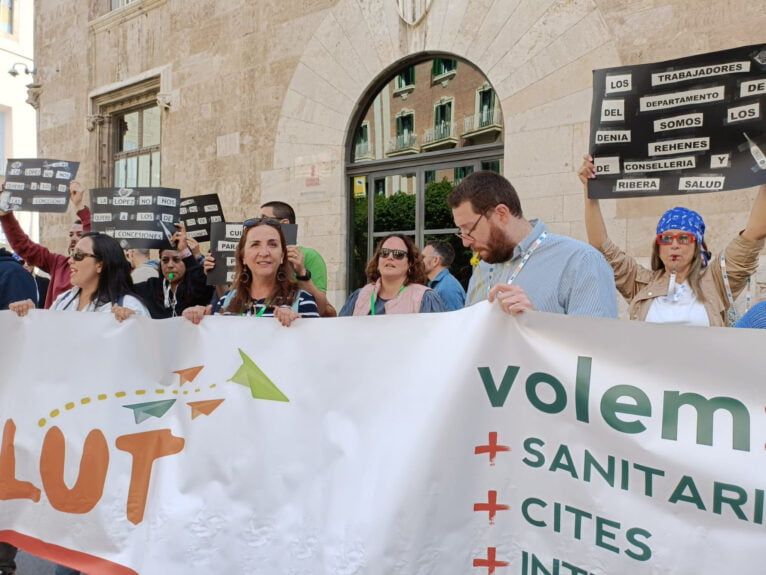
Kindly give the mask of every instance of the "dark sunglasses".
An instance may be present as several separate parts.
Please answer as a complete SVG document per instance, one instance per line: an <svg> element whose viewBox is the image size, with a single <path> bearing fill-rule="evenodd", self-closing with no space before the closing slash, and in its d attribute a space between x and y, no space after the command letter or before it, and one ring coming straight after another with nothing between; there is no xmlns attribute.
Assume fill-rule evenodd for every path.
<svg viewBox="0 0 766 575"><path fill-rule="evenodd" d="M695 243L695 238L694 234L688 233L671 234L669 233L661 233L657 235L656 243L659 245L672 245L674 238L678 243L680 245L687 245Z"/></svg>
<svg viewBox="0 0 766 575"><path fill-rule="evenodd" d="M246 229L255 226L263 224L272 226L277 227L281 227L281 223L278 219L262 216L257 218L249 219L243 222L243 228Z"/></svg>
<svg viewBox="0 0 766 575"><path fill-rule="evenodd" d="M381 248L379 251L379 258L383 259L384 258L392 257L396 260L404 260L407 256L407 251L395 249Z"/></svg>
<svg viewBox="0 0 766 575"><path fill-rule="evenodd" d="M94 254L87 253L79 250L76 250L71 253L70 257L75 261L79 262L83 261L87 257L91 257L97 260L100 258Z"/></svg>

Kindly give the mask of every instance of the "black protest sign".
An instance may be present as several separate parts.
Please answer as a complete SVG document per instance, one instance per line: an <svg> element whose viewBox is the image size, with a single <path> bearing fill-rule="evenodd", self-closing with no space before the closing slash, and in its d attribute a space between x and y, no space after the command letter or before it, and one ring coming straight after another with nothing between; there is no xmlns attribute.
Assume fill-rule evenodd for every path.
<svg viewBox="0 0 766 575"><path fill-rule="evenodd" d="M6 175L2 193L0 193L0 210L6 211L17 210L44 212L66 212L70 198L69 183L75 178L79 166L79 162L74 162L49 159L8 159L6 167Z"/></svg>
<svg viewBox="0 0 766 575"><path fill-rule="evenodd" d="M172 235L177 229L174 225L179 219L180 190L176 189L156 187L137 187L135 188L99 188L90 190L92 206L92 229L110 235L121 242L125 248L149 249L170 248Z"/></svg>
<svg viewBox="0 0 766 575"><path fill-rule="evenodd" d="M203 242L210 241L210 225L214 223L220 223L225 221L220 201L217 194L208 194L182 199L180 203L180 216L181 220L185 225L188 236L193 238L199 242Z"/></svg>
<svg viewBox="0 0 766 575"><path fill-rule="evenodd" d="M215 267L207 274L207 285L228 285L232 283L235 269L235 250L243 231L243 224L239 222L233 223L217 222L210 225L210 251L215 260Z"/></svg>
<svg viewBox="0 0 766 575"><path fill-rule="evenodd" d="M596 164L597 178L589 182L589 197L594 198L632 197L708 192L745 188L766 182L766 122L763 115L766 102L766 44L749 46L659 63L599 70L594 71L591 119L590 149Z"/></svg>
<svg viewBox="0 0 766 575"><path fill-rule="evenodd" d="M220 222L211 224L211 231L210 250L215 260L215 266L207 275L207 285L228 285L233 281L235 270L235 250L243 232L244 226L243 222L227 223ZM281 223L280 227L285 237L286 245L297 245L297 224Z"/></svg>

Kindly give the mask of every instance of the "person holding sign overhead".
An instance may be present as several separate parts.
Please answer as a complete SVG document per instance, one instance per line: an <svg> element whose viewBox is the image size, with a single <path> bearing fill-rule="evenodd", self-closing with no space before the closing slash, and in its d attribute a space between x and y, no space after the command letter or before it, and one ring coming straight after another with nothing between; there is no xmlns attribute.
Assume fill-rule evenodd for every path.
<svg viewBox="0 0 766 575"><path fill-rule="evenodd" d="M425 286L428 280L423 261L413 241L408 237L401 234L390 234L381 241L367 265L366 272L369 283L351 294L340 311L339 316L356 316L440 312L446 311L444 303L434 290Z"/></svg>
<svg viewBox="0 0 766 575"><path fill-rule="evenodd" d="M659 220L654 239L650 270L641 266L611 241L608 236L599 201L588 197L588 182L597 176L592 157L588 155L577 173L584 187L585 223L589 243L602 252L613 269L617 289L629 303L629 318L633 320L703 326L720 326L733 325L736 321L735 299L745 287L749 278L757 269L759 252L763 248L766 235L766 185L761 185L745 229L733 238L721 254L712 258L705 242L705 225L701 215L680 206L667 211Z"/></svg>
<svg viewBox="0 0 766 575"><path fill-rule="evenodd" d="M198 325L205 315L212 314L264 317L275 317L283 326L288 326L299 317L319 317L315 299L309 292L300 289L291 276L285 239L278 220L261 217L243 222L244 230L235 250L235 275L231 290L213 306L195 306L184 309L182 316Z"/></svg>
<svg viewBox="0 0 766 575"><path fill-rule="evenodd" d="M214 287L206 285L206 276L196 257L191 251L184 223L176 223L177 230L171 239L175 249L161 249L159 253L162 277L151 277L135 286L136 292L140 295L154 319L180 317L186 308L196 305L206 305L213 297Z"/></svg>

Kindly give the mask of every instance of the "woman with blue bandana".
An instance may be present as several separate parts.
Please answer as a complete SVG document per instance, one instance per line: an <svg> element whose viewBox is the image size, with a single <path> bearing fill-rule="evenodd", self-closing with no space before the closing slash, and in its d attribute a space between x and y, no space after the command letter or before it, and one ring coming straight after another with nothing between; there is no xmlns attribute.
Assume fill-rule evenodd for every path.
<svg viewBox="0 0 766 575"><path fill-rule="evenodd" d="M598 199L587 198L588 180L595 178L595 169L591 156L586 156L578 174L585 188L585 221L589 244L601 251L614 270L616 287L629 303L629 319L641 321L703 326L732 326L737 319L733 301L745 287L749 278L757 270L759 253L763 247L766 236L766 186L761 186L745 229L732 239L722 254L712 258L705 242L705 223L698 213L682 207L677 207L667 211L659 220L654 241L650 269L641 266L609 239Z"/></svg>

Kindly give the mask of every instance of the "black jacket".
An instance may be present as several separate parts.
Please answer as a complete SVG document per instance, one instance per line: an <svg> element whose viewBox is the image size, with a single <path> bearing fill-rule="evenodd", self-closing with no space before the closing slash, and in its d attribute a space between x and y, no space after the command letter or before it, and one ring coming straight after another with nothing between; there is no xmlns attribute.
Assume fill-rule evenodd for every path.
<svg viewBox="0 0 766 575"><path fill-rule="evenodd" d="M150 313L152 318L157 319L171 318L175 308L175 315L180 317L185 308L197 305L209 305L214 292L214 286L206 286L206 275L194 256L190 255L183 260L186 270L184 277L179 284L175 293L175 305L165 307L165 297L163 285L166 280L160 277L154 277L135 285L135 290L144 302Z"/></svg>

